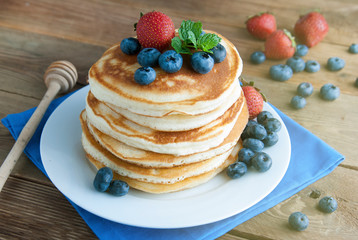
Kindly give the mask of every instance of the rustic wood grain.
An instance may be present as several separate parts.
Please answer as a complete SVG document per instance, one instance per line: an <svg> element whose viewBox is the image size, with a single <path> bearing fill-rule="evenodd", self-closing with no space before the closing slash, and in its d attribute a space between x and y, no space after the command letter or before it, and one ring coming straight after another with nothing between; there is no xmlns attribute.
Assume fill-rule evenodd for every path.
<svg viewBox="0 0 358 240"><path fill-rule="evenodd" d="M354 239L358 235L357 202L358 166L356 144L357 140L358 102L358 88L352 86L358 74L357 66L358 56L347 52L348 46L358 39L358 6L355 0L337 0L291 1L288 5L286 0L219 0L194 1L188 0L174 1L154 0L150 1L140 0L133 1L93 0L89 1L73 0L56 1L50 0L2 0L0 6L0 118L36 106L46 90L42 78L44 71L52 61L63 59L73 62L79 71L80 79L85 80L89 68L108 47L124 38L134 34L132 25L139 19L139 13L155 10L162 11L171 16L177 28L183 19L201 20L205 28L218 31L232 41L238 49L244 62L243 76L248 80L253 80L264 92L268 97L269 101L290 117L346 156L346 160L332 173L283 202L237 227L218 239L323 239L328 237L335 239ZM91 231L64 197L56 190L52 184L23 154L9 181L0 195L0 239L96 239ZM313 74L304 72L295 74L289 81L283 83L271 80L268 75L269 67L286 61L268 61L260 65L253 65L248 61L252 51L263 50L263 42L255 39L247 33L244 22L248 16L261 11L269 10L275 14L279 27L291 30L298 16L314 8L320 8L330 26L329 33L320 44L310 49L304 60L315 59L321 64L321 70ZM310 81L314 87L314 94L307 99L308 105L303 109L298 111L291 108L288 101L294 96L297 85L304 81ZM331 214L322 214L316 209L317 199L310 197L312 190L320 191L322 196L327 194L334 196L339 202L339 209ZM287 218L290 213L297 210L305 212L311 220L309 228L303 232L296 232L287 227ZM319 98L319 88L328 81L335 84L341 88L341 97L333 102L326 102ZM0 162L4 159L14 142L6 128L0 124ZM341 57L346 60L346 67L338 72L329 72L325 67L327 59L333 56Z"/></svg>
<svg viewBox="0 0 358 240"><path fill-rule="evenodd" d="M53 186L48 186L17 178L10 177L0 196L0 239L96 239L95 236L65 197Z"/></svg>

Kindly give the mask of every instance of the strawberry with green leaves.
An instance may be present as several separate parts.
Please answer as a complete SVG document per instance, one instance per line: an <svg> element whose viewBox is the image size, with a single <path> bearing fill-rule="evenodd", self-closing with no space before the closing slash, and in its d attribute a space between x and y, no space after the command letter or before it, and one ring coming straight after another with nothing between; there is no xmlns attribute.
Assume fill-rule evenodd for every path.
<svg viewBox="0 0 358 240"><path fill-rule="evenodd" d="M248 107L249 115L249 119L251 120L255 118L262 112L264 103L266 100L265 96L261 93L260 94L260 90L255 87L253 82L248 83L243 80L240 81L243 83L242 90L243 90L246 101Z"/></svg>
<svg viewBox="0 0 358 240"><path fill-rule="evenodd" d="M246 27L249 33L253 36L261 40L265 40L271 33L275 32L277 28L276 24L276 20L273 14L266 12L249 17L246 23Z"/></svg>
<svg viewBox="0 0 358 240"><path fill-rule="evenodd" d="M168 16L161 12L153 11L140 16L139 22L135 24L135 28L137 35L138 40L143 48L155 48L161 51L170 46L172 38L175 36L175 29L174 24Z"/></svg>
<svg viewBox="0 0 358 240"><path fill-rule="evenodd" d="M292 57L294 55L296 48L296 44L294 38L291 34L290 32L285 29L283 30L278 30L273 33L266 39L265 44L265 54L266 58L279 60L280 59L284 59Z"/></svg>
<svg viewBox="0 0 358 240"><path fill-rule="evenodd" d="M294 33L296 38L303 44L304 44L309 47L312 47L318 44L326 35L329 29L328 23L327 22L323 15L318 12L311 12L301 17L300 17L296 23L294 27Z"/></svg>

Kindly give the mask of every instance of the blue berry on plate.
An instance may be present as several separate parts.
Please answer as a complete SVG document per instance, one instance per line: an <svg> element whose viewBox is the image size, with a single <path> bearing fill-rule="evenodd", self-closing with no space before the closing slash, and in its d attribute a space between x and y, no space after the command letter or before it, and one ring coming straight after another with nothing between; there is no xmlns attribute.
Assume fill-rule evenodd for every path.
<svg viewBox="0 0 358 240"><path fill-rule="evenodd" d="M255 51L257 52L253 52L250 57L250 61L255 64L259 64L263 63L266 59L266 58L265 54L261 51Z"/></svg>
<svg viewBox="0 0 358 240"><path fill-rule="evenodd" d="M311 83L307 82L303 82L298 85L297 90L298 95L303 97L307 97L311 95L312 95L313 91L313 85Z"/></svg>
<svg viewBox="0 0 358 240"><path fill-rule="evenodd" d="M257 122L253 120L249 120L244 129L241 135L241 139L243 140L249 137L249 130L248 132L249 127L252 127L250 126L258 124Z"/></svg>
<svg viewBox="0 0 358 240"><path fill-rule="evenodd" d="M180 70L182 66L183 62L183 59L181 55L175 51L173 50L169 50L160 55L159 60L159 64L160 66L165 72L170 73L174 73Z"/></svg>
<svg viewBox="0 0 358 240"><path fill-rule="evenodd" d="M256 152L254 156L252 157L251 161L252 165L257 171L261 172L265 172L267 171L271 168L272 164L272 160L270 156L267 153L263 152Z"/></svg>
<svg viewBox="0 0 358 240"><path fill-rule="evenodd" d="M158 61L159 57L161 54L158 49L152 48L143 48L137 56L137 60L139 64L143 67L154 67L158 65Z"/></svg>
<svg viewBox="0 0 358 240"><path fill-rule="evenodd" d="M334 212L337 208L338 205L336 200L333 197L329 196L324 196L319 202L319 209L324 212L326 213L330 213Z"/></svg>
<svg viewBox="0 0 358 240"><path fill-rule="evenodd" d="M290 102L291 106L296 109L301 109L305 107L306 105L306 99L304 97L296 95L297 96L292 97L291 101Z"/></svg>
<svg viewBox="0 0 358 240"><path fill-rule="evenodd" d="M327 62L327 66L328 70L333 71L338 71L344 68L345 64L345 61L343 59L336 57L333 57L329 58Z"/></svg>
<svg viewBox="0 0 358 240"><path fill-rule="evenodd" d="M277 133L275 132L269 132L267 135L262 141L263 142L265 147L269 147L274 145L278 142L279 138Z"/></svg>
<svg viewBox="0 0 358 240"><path fill-rule="evenodd" d="M97 172L93 182L94 187L97 191L104 192L108 189L113 178L113 174L112 170L108 167L104 167L100 169Z"/></svg>
<svg viewBox="0 0 358 240"><path fill-rule="evenodd" d="M108 190L109 193L115 196L123 196L127 194L129 190L129 186L126 182L119 180L113 180L110 184Z"/></svg>
<svg viewBox="0 0 358 240"><path fill-rule="evenodd" d="M214 59L215 64L216 63L218 63L223 62L226 57L226 50L224 46L219 43L218 45L211 49L211 50L213 53L209 55Z"/></svg>
<svg viewBox="0 0 358 240"><path fill-rule="evenodd" d="M147 85L151 83L155 80L156 76L156 73L154 69L150 67L142 67L138 69L137 69L134 75L134 80L139 84L143 85Z"/></svg>
<svg viewBox="0 0 358 240"><path fill-rule="evenodd" d="M228 166L227 171L226 171L228 176L233 179L236 179L242 177L247 171L247 167L245 163L243 162L236 162Z"/></svg>
<svg viewBox="0 0 358 240"><path fill-rule="evenodd" d="M290 79L292 77L293 73L292 68L287 65L283 64L280 64L272 66L271 65L269 73L271 78L274 80L279 81L286 81Z"/></svg>
<svg viewBox="0 0 358 240"><path fill-rule="evenodd" d="M289 224L294 230L301 231L305 230L308 226L309 225L309 221L308 217L304 214L300 212L295 212L290 215L288 220Z"/></svg>
<svg viewBox="0 0 358 240"><path fill-rule="evenodd" d="M263 125L268 132L277 132L281 129L282 125L280 121L278 119L274 118L268 118L270 119L266 119L263 123Z"/></svg>
<svg viewBox="0 0 358 240"><path fill-rule="evenodd" d="M265 138L267 136L267 132L263 125L259 124L254 124L256 125L249 126L247 130L250 137L253 138L261 140Z"/></svg>
<svg viewBox="0 0 358 240"><path fill-rule="evenodd" d="M338 98L340 94L340 88L330 83L327 83L322 86L320 90L320 95L323 99L328 101L332 101Z"/></svg>
<svg viewBox="0 0 358 240"><path fill-rule="evenodd" d="M201 74L205 74L211 71L214 65L214 60L210 55L209 53L200 51L199 52L195 52L191 57L191 65L195 71Z"/></svg>
<svg viewBox="0 0 358 240"><path fill-rule="evenodd" d="M307 46L302 44L298 44L296 47L295 57L296 56L301 57L305 56L308 52L308 50L309 50Z"/></svg>
<svg viewBox="0 0 358 240"><path fill-rule="evenodd" d="M305 71L310 73L314 73L320 70L320 65L317 61L313 60L309 60L306 62Z"/></svg>
<svg viewBox="0 0 358 240"><path fill-rule="evenodd" d="M131 37L130 38L126 38L121 41L120 47L123 53L127 54L128 55L133 55L139 53L141 46L138 40L138 39Z"/></svg>
<svg viewBox="0 0 358 240"><path fill-rule="evenodd" d="M349 48L349 52L355 54L357 54L358 52L358 44L352 44Z"/></svg>
<svg viewBox="0 0 358 240"><path fill-rule="evenodd" d="M263 124L264 121L269 118L273 118L272 112L271 114L269 111L262 111L257 117L257 122L261 124Z"/></svg>
<svg viewBox="0 0 358 240"><path fill-rule="evenodd" d="M238 161L240 162L244 162L247 166L248 167L252 166L251 165L251 159L255 153L250 149L248 148L244 148L240 149L240 150L238 154Z"/></svg>
<svg viewBox="0 0 358 240"><path fill-rule="evenodd" d="M292 68L292 70L294 73L303 71L305 68L305 62L302 58L295 56L290 58L286 61L286 63L287 65Z"/></svg>
<svg viewBox="0 0 358 240"><path fill-rule="evenodd" d="M260 152L264 147L264 143L260 140L253 138L245 138L247 139L243 140L243 146L244 148L248 148L254 152Z"/></svg>

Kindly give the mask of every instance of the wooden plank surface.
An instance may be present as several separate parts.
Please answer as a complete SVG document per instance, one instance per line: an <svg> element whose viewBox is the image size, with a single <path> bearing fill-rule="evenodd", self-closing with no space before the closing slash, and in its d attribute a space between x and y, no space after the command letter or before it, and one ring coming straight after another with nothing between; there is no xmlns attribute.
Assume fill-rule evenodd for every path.
<svg viewBox="0 0 358 240"><path fill-rule="evenodd" d="M132 24L138 20L139 12L146 12L154 9L165 12L172 18L177 27L183 19L201 20L205 28L216 30L231 40L238 49L245 64L243 74L246 79L255 81L257 86L263 90L273 104L296 121L346 156L346 160L332 173L285 201L235 228L219 239L321 239L329 237L336 239L354 239L358 234L358 197L355 188L358 183L358 166L356 145L358 133L357 125L358 117L358 89L352 85L358 76L358 56L347 52L348 46L358 39L358 3L354 0L335 0L295 1L288 4L285 0L219 1L214 0L200 1L183 0L179 1L145 0L128 1L94 0L89 1L73 0L56 1L50 0L2 0L0 6L0 118L36 106L46 90L42 78L43 72L52 61L62 59L72 61L78 69L80 80L85 81L89 67L99 58L106 48L124 38L134 34ZM30 239L34 238L53 239L95 239L96 237L64 197L56 190L52 184L26 157L22 155L9 181L0 195L0 239ZM323 42L311 49L305 59L316 59L321 65L321 70L315 74L303 73L294 74L292 79L283 83L270 80L268 75L269 67L286 61L267 61L259 66L249 63L249 56L254 51L263 49L263 42L254 39L246 31L244 23L247 17L260 11L269 10L275 14L279 27L291 30L299 15L319 7L330 25L330 30ZM306 80L313 84L315 91L313 95L307 99L308 103L304 109L298 111L291 108L289 102L298 84ZM330 194L339 201L339 209L334 213L329 215L320 213L316 208L317 200L309 196L312 190L320 191L322 196ZM297 210L305 212L310 217L310 227L304 232L294 232L287 227L287 219L290 213ZM341 97L333 102L326 102L319 98L319 88L328 81L341 87ZM0 155L3 160L11 148L14 141L5 127L0 125ZM343 57L346 61L346 66L341 72L330 72L324 68L327 60L331 56Z"/></svg>

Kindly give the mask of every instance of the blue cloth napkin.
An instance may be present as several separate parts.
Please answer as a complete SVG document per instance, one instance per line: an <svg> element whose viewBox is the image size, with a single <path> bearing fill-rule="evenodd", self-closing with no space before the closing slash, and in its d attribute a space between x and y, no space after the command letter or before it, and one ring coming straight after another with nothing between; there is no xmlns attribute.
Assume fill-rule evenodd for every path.
<svg viewBox="0 0 358 240"><path fill-rule="evenodd" d="M94 215L78 206L69 200L74 207L92 230L101 239L131 239L169 239L173 240L192 239L214 239L224 234L240 224L274 206L288 198L329 173L334 169L344 160L343 156L325 143L274 107L272 106L278 113L284 122L288 130L290 137L292 150L290 163L287 172L277 187L267 196L262 200L247 210L229 218L216 222L204 225L193 227L177 229L151 229L131 226L113 222ZM30 141L25 150L26 154L37 167L47 176L41 161L39 145L42 130L46 121L55 108L70 95L66 95L53 101L33 137ZM14 138L17 139L23 127L31 116L35 109L30 109L24 112L15 114L10 114L1 121L9 130Z"/></svg>

